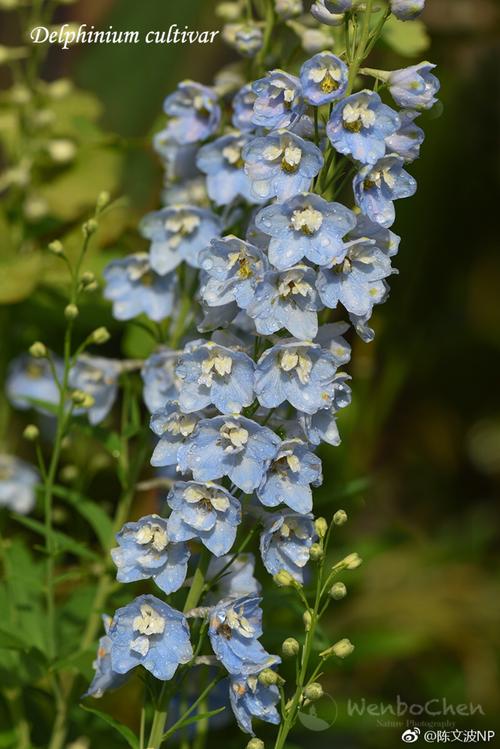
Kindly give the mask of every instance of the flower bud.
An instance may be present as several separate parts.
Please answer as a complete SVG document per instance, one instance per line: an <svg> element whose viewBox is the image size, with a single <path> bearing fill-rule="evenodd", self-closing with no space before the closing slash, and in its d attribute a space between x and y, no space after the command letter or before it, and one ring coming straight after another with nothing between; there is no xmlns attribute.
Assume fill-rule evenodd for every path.
<svg viewBox="0 0 500 749"><path fill-rule="evenodd" d="M312 623L312 616L310 612L309 611L305 611L303 615L303 619L304 627L306 632L310 631Z"/></svg>
<svg viewBox="0 0 500 749"><path fill-rule="evenodd" d="M102 191L99 195L97 199L96 206L98 212L102 211L110 202L111 198L109 191Z"/></svg>
<svg viewBox="0 0 500 749"><path fill-rule="evenodd" d="M309 554L311 561L318 561L322 559L324 555L324 552L321 545L319 543L315 543L310 547Z"/></svg>
<svg viewBox="0 0 500 749"><path fill-rule="evenodd" d="M60 138L51 140L46 146L48 154L53 162L59 164L65 164L73 160L77 152L77 148L74 142L68 139Z"/></svg>
<svg viewBox="0 0 500 749"><path fill-rule="evenodd" d="M282 20L287 20L304 12L302 0L275 0L275 12Z"/></svg>
<svg viewBox="0 0 500 749"><path fill-rule="evenodd" d="M32 344L29 349L29 352L33 358L44 358L48 355L48 351L45 345L42 342L38 341Z"/></svg>
<svg viewBox="0 0 500 749"><path fill-rule="evenodd" d="M57 255L62 255L64 251L62 243L58 240L55 240L48 244L48 249L52 254Z"/></svg>
<svg viewBox="0 0 500 749"><path fill-rule="evenodd" d="M33 424L29 424L24 428L23 436L26 440L34 442L39 438L39 430L37 426Z"/></svg>
<svg viewBox="0 0 500 749"><path fill-rule="evenodd" d="M244 57L252 57L261 49L263 42L263 33L261 28L255 24L249 23L232 23L225 26L222 36L225 42L235 49Z"/></svg>
<svg viewBox="0 0 500 749"><path fill-rule="evenodd" d="M291 574L283 569L273 576L274 582L280 587L288 587L294 585L295 581Z"/></svg>
<svg viewBox="0 0 500 749"><path fill-rule="evenodd" d="M300 649L300 645L298 641L294 638L290 637L285 640L282 645L282 652L285 657L295 657L299 653Z"/></svg>
<svg viewBox="0 0 500 749"><path fill-rule="evenodd" d="M258 676L258 680L261 684L265 686L269 686L276 685L280 680L279 675L271 669L267 668L260 672Z"/></svg>
<svg viewBox="0 0 500 749"><path fill-rule="evenodd" d="M69 304L65 307L64 314L67 320L74 320L78 317L79 313L79 311L78 307L74 304Z"/></svg>
<svg viewBox="0 0 500 749"><path fill-rule="evenodd" d="M349 639L345 638L336 643L326 650L320 653L321 658L327 658L333 655L343 659L350 655L354 650L354 646Z"/></svg>
<svg viewBox="0 0 500 749"><path fill-rule="evenodd" d="M246 744L246 749L264 749L265 745L264 742L256 737L254 737Z"/></svg>
<svg viewBox="0 0 500 749"><path fill-rule="evenodd" d="M343 509L339 510L334 514L333 519L334 524L340 526L344 524L347 520L348 519L347 514Z"/></svg>
<svg viewBox="0 0 500 749"><path fill-rule="evenodd" d="M80 390L76 390L72 392L71 397L74 403L78 406L85 409L89 409L94 405L95 401L92 395Z"/></svg>
<svg viewBox="0 0 500 749"><path fill-rule="evenodd" d="M346 596L347 590L345 584L341 582L338 582L333 585L329 591L329 596L334 600L340 600Z"/></svg>
<svg viewBox="0 0 500 749"><path fill-rule="evenodd" d="M315 530L321 540L325 537L328 530L328 523L324 517L318 517L315 521L314 526L315 524Z"/></svg>
<svg viewBox="0 0 500 749"><path fill-rule="evenodd" d="M81 279L82 284L87 285L94 282L96 279L95 274L89 271L87 271L82 274Z"/></svg>
<svg viewBox="0 0 500 749"><path fill-rule="evenodd" d="M70 483L74 481L78 478L79 472L78 467L72 464L68 464L61 469L60 473L60 477L62 481L66 483Z"/></svg>
<svg viewBox="0 0 500 749"><path fill-rule="evenodd" d="M94 282L89 283L85 286L84 291L88 293L96 291L98 289L98 285L97 281L92 281Z"/></svg>
<svg viewBox="0 0 500 749"><path fill-rule="evenodd" d="M352 553L345 558L342 563L345 568L349 570L353 570L357 568L362 564L362 560L360 556L356 553Z"/></svg>
<svg viewBox="0 0 500 749"><path fill-rule="evenodd" d="M313 682L307 686L304 690L304 694L305 698L311 701L317 701L323 696L324 692L321 684L317 682Z"/></svg>
<svg viewBox="0 0 500 749"><path fill-rule="evenodd" d="M85 237L89 237L96 232L98 228L98 222L94 219L90 219L82 225L82 230Z"/></svg>
<svg viewBox="0 0 500 749"><path fill-rule="evenodd" d="M215 11L217 16L225 21L235 21L239 19L241 15L241 8L239 3L233 2L221 2L216 6Z"/></svg>
<svg viewBox="0 0 500 749"><path fill-rule="evenodd" d="M110 340L111 337L109 331L104 327L99 327L92 332L89 337L89 342L100 345L105 343Z"/></svg>

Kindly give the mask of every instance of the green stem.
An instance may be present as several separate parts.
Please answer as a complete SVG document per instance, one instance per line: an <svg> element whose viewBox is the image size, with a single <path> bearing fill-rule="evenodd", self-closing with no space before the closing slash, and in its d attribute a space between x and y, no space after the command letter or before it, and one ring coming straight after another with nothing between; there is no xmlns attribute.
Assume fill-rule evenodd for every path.
<svg viewBox="0 0 500 749"><path fill-rule="evenodd" d="M158 699L158 703L154 713L151 730L148 742L148 749L159 749L163 743L165 726L167 715L167 707L170 694L170 682L164 682ZM197 568L194 574L191 587L185 601L183 611L186 612L197 606L205 587L205 578L206 572L210 558L208 551L204 548L201 552Z"/></svg>
<svg viewBox="0 0 500 749"><path fill-rule="evenodd" d="M264 73L266 67L265 62L272 38L274 28L275 20L274 5L272 0L266 0L265 23L265 28L264 32L263 45L255 59L255 65L257 72Z"/></svg>
<svg viewBox="0 0 500 749"><path fill-rule="evenodd" d="M347 98L352 92L357 74L365 57L370 33L370 22L373 0L367 0L362 23L359 43L357 44L355 56L350 66L348 86L345 95Z"/></svg>

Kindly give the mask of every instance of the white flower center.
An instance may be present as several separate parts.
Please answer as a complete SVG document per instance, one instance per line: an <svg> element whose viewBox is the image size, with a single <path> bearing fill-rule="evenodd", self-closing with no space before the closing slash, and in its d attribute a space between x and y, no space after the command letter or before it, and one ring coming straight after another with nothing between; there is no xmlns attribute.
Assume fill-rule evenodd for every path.
<svg viewBox="0 0 500 749"><path fill-rule="evenodd" d="M375 187L380 188L383 181L391 189L395 186L396 180L389 167L384 167L380 169L371 171L368 177L365 179L364 184L365 189L369 189Z"/></svg>
<svg viewBox="0 0 500 749"><path fill-rule="evenodd" d="M168 545L168 537L164 528L157 524L150 523L146 523L136 532L135 537L137 543L141 545L151 545L155 551L160 552L164 550Z"/></svg>
<svg viewBox="0 0 500 749"><path fill-rule="evenodd" d="M166 423L164 431L168 432L174 436L182 435L182 437L187 437L193 432L197 424L197 420L195 416L190 414L174 414Z"/></svg>
<svg viewBox="0 0 500 749"><path fill-rule="evenodd" d="M303 278L301 274L295 271L289 271L280 278L278 285L278 291L280 296L284 299L291 295L293 296L298 295L305 297L312 291L310 284L303 280Z"/></svg>
<svg viewBox="0 0 500 749"><path fill-rule="evenodd" d="M184 492L184 499L190 504L196 504L200 503L206 510L210 511L213 509L220 512L225 512L229 507L229 500L223 492L215 489L211 489L207 487L189 486Z"/></svg>
<svg viewBox="0 0 500 749"><path fill-rule="evenodd" d="M249 639L253 637L255 630L247 619L240 613L238 614L234 609L230 608L226 613L225 622L230 628L232 631L236 631L242 636Z"/></svg>
<svg viewBox="0 0 500 749"><path fill-rule="evenodd" d="M313 235L321 228L323 221L323 216L321 212L311 207L307 207L302 209L296 209L293 213L291 219L291 224L294 230L309 235Z"/></svg>
<svg viewBox="0 0 500 749"><path fill-rule="evenodd" d="M279 355L279 365L282 370L286 372L290 372L295 370L301 384L306 384L309 380L312 367L312 362L308 355L299 349L295 349L286 349Z"/></svg>
<svg viewBox="0 0 500 749"><path fill-rule="evenodd" d="M222 150L222 154L223 156L229 164L238 168L243 165L241 153L241 142L235 141L225 146Z"/></svg>
<svg viewBox="0 0 500 749"><path fill-rule="evenodd" d="M344 127L352 132L360 132L362 128L372 127L376 120L376 115L374 111L369 108L369 102L364 100L360 100L345 105L342 116Z"/></svg>
<svg viewBox="0 0 500 749"><path fill-rule="evenodd" d="M186 212L179 212L165 220L165 228L171 236L168 239L168 244L172 249L176 249L179 245L184 237L191 235L197 230L201 223L200 217L195 214Z"/></svg>
<svg viewBox="0 0 500 749"><path fill-rule="evenodd" d="M226 422L221 428L219 433L222 441L224 444L224 452L231 452L240 451L248 441L249 435L248 431L242 427L238 423L230 422Z"/></svg>
<svg viewBox="0 0 500 749"><path fill-rule="evenodd" d="M311 69L309 72L308 79L320 85L321 90L325 93L331 93L338 89L341 76L341 71L339 67L335 67L331 65L320 65Z"/></svg>
<svg viewBox="0 0 500 749"><path fill-rule="evenodd" d="M219 377L223 377L231 373L233 361L230 356L225 355L221 353L213 353L201 363L201 374L198 380L199 383L210 387L213 381L214 375L218 375Z"/></svg>
<svg viewBox="0 0 500 749"><path fill-rule="evenodd" d="M148 637L157 634L162 634L165 629L165 619L148 604L142 604L140 607L140 614L133 619L133 630Z"/></svg>

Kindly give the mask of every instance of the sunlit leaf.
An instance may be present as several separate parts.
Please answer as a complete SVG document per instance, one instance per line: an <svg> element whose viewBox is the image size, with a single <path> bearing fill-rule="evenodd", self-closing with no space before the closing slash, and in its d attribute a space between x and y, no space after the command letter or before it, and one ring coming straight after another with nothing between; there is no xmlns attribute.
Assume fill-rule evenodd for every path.
<svg viewBox="0 0 500 749"><path fill-rule="evenodd" d="M96 715L114 728L122 735L132 749L139 749L139 742L137 737L131 729L118 721L108 714L93 708L91 708L81 703L81 707L88 712Z"/></svg>

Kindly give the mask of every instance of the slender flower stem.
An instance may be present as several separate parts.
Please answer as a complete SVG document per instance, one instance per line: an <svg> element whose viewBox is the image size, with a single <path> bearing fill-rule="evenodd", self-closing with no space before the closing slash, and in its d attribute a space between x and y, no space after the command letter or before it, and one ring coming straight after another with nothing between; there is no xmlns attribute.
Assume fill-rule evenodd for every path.
<svg viewBox="0 0 500 749"><path fill-rule="evenodd" d="M163 743L165 727L167 715L167 706L170 695L171 687L171 682L164 682L158 699L158 703L154 713L151 730L148 742L148 749L159 749ZM210 557L207 550L204 547L200 554L198 565L193 577L192 585L186 598L183 610L185 612L197 606L203 592L205 584L205 577Z"/></svg>

